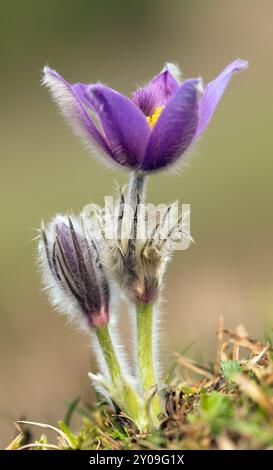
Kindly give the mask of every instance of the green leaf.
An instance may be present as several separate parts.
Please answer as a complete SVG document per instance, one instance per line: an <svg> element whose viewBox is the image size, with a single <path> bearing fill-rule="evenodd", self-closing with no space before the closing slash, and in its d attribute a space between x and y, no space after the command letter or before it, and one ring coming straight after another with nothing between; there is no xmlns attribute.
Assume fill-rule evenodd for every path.
<svg viewBox="0 0 273 470"><path fill-rule="evenodd" d="M40 444L41 444L41 447L37 447L36 450L44 450L46 449L44 445L42 444L47 444L48 442L47 436L44 434L43 433L38 441L35 441Z"/></svg>
<svg viewBox="0 0 273 470"><path fill-rule="evenodd" d="M233 415L232 401L230 397L223 395L219 392L213 391L211 394L202 396L200 402L200 417L208 423L213 433L218 434L224 426L225 427L229 422Z"/></svg>
<svg viewBox="0 0 273 470"><path fill-rule="evenodd" d="M245 436L250 436L256 439L260 443L267 445L273 445L273 431L271 426L268 428L265 427L263 428L260 423L253 421L247 421L237 420L231 424L230 428L239 433Z"/></svg>
<svg viewBox="0 0 273 470"><path fill-rule="evenodd" d="M228 360L226 361L222 361L221 364L221 369L224 376L227 381L232 381L235 374L238 373L242 372L243 370L239 363L236 361L232 360Z"/></svg>
<svg viewBox="0 0 273 470"><path fill-rule="evenodd" d="M68 406L68 409L65 415L64 419L64 423L68 426L69 426L73 415L77 408L78 403L79 403L81 398L79 397L77 397L69 403L65 402L66 406Z"/></svg>
<svg viewBox="0 0 273 470"><path fill-rule="evenodd" d="M188 395L186 394L193 395L191 394L195 393L195 389L194 388L189 386L185 384L181 384L181 392L182 390L183 394L185 394Z"/></svg>
<svg viewBox="0 0 273 470"><path fill-rule="evenodd" d="M76 449L78 446L78 442L77 437L73 434L69 428L63 421L59 421L58 424L60 428L64 433L67 437L70 444L73 449Z"/></svg>

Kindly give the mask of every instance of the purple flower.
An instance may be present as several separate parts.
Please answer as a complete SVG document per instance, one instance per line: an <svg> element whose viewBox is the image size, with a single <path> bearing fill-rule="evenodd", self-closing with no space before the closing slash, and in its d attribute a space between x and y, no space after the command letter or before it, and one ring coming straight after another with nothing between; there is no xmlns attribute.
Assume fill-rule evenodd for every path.
<svg viewBox="0 0 273 470"><path fill-rule="evenodd" d="M180 158L205 130L233 74L244 69L249 65L246 61L238 59L229 64L215 79L208 84L202 93L200 79L191 79L180 83L175 68L172 64L167 64L161 73L152 79L145 87L137 89L132 95L131 99L112 89L102 84L90 84L78 83L71 85L60 74L46 66L44 70L44 84L48 86L63 113L77 133L84 137L91 147L113 161L125 167L149 172L166 167Z"/></svg>
<svg viewBox="0 0 273 470"><path fill-rule="evenodd" d="M65 312L70 314L78 320L83 321L92 327L100 327L107 323L109 319L109 287L103 269L98 248L94 240L89 240L81 223L75 218L72 219L61 216L56 216L46 229L42 226L39 246L39 250L42 272L45 287L49 290L51 299L54 306Z"/></svg>

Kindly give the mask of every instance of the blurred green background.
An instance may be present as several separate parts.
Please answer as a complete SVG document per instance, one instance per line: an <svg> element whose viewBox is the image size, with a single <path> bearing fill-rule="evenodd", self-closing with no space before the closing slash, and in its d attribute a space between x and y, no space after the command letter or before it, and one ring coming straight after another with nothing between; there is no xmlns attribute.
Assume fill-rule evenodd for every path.
<svg viewBox="0 0 273 470"><path fill-rule="evenodd" d="M180 63L185 77L202 76L206 82L216 76L229 62L238 57L249 60L250 68L233 79L205 135L182 173L163 173L150 178L148 196L150 201L165 202L179 199L192 205L191 230L196 243L186 251L177 252L168 272L165 293L162 356L167 364L172 352L191 341L197 340L191 354L208 361L215 354L218 317L223 314L228 327L243 322L251 334L261 338L272 324L273 312L272 177L273 173L272 130L273 124L273 2L269 0L97 0L49 0L45 2L34 0L1 1L0 55L1 59L1 161L0 184L1 191L0 324L1 337L0 342L0 447L13 436L13 422L23 416L33 420L55 422L63 417L66 409L64 402L81 395L84 401L92 398L86 371L95 369L94 359L90 356L88 339L67 326L64 317L57 317L41 290L35 259L36 242L32 241L42 218L48 221L56 212L79 211L88 201L103 203L103 195L113 193L114 178L123 184L128 176L122 171L105 169L70 132L60 117L46 90L40 87L40 71L45 63L60 71L69 81L101 81L127 94L140 83L158 73L165 61ZM127 316L122 324L128 325Z"/></svg>

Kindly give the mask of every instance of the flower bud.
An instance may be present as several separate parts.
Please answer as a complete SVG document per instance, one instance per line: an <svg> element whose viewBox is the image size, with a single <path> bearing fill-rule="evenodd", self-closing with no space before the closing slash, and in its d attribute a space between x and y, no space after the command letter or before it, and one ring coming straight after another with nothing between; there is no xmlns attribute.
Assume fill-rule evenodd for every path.
<svg viewBox="0 0 273 470"><path fill-rule="evenodd" d="M107 323L109 319L109 286L101 263L100 250L97 243L86 236L82 220L75 217L71 218L57 215L45 229L42 225L39 246L39 252L42 275L45 287L49 290L51 302L57 309L74 317L77 321L84 322L85 326L100 327Z"/></svg>
<svg viewBox="0 0 273 470"><path fill-rule="evenodd" d="M173 235L181 230L180 221L174 220L170 217L174 204L165 207L163 213L159 215L156 207L150 207L138 202L142 199L137 195L135 203L122 193L119 201L114 211L110 215L106 213L96 214L96 218L101 217L99 225L111 226L115 227L113 238L105 239L104 261L108 271L120 287L125 296L135 303L152 304L157 300L162 287L163 276L173 248ZM149 228L149 219L152 223Z"/></svg>

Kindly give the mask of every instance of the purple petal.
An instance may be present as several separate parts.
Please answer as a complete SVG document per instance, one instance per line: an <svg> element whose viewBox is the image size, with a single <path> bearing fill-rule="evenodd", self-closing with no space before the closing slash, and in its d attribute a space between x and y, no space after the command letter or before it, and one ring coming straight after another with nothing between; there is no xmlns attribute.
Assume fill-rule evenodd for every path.
<svg viewBox="0 0 273 470"><path fill-rule="evenodd" d="M63 221L63 218L57 217L55 223L55 232L57 236L56 240L57 246L57 258L56 262L60 272L64 283L70 290L73 289L74 297L76 294L82 308L88 315L94 312L99 312L101 307L101 300L100 289L94 265L94 261L89 250L89 246L87 240L79 227L74 226L75 223L69 217L67 223Z"/></svg>
<svg viewBox="0 0 273 470"><path fill-rule="evenodd" d="M179 88L179 84L175 77L172 74L168 68L164 70L158 75L152 79L151 83L157 90L158 95L161 97L161 102L160 106L164 105L169 99Z"/></svg>
<svg viewBox="0 0 273 470"><path fill-rule="evenodd" d="M147 116L151 116L156 108L166 104L170 97L179 89L179 84L170 71L167 68L158 75L151 80L146 86L135 91L132 95L132 100L143 112Z"/></svg>
<svg viewBox="0 0 273 470"><path fill-rule="evenodd" d="M111 150L117 160L122 164L129 167L138 167L142 160L150 133L150 128L144 115L140 110L133 102L123 95L103 85L99 84L90 86L90 98L93 106L99 117Z"/></svg>
<svg viewBox="0 0 273 470"><path fill-rule="evenodd" d="M196 131L198 123L198 93L199 79L188 80L183 83L162 112L153 130L148 143L144 159L141 167L143 170L150 171L164 167L172 163L183 154L190 144Z"/></svg>
<svg viewBox="0 0 273 470"><path fill-rule="evenodd" d="M74 248L73 245L69 228L67 224L61 219L57 218L55 224L55 231L66 259L68 263L70 268L74 274L78 274L78 268L77 261Z"/></svg>
<svg viewBox="0 0 273 470"><path fill-rule="evenodd" d="M213 81L209 82L205 89L203 94L199 102L199 122L197 130L194 139L197 139L207 126L212 117L213 114L234 72L238 72L247 68L248 66L248 62L243 60L238 59L229 64Z"/></svg>
<svg viewBox="0 0 273 470"><path fill-rule="evenodd" d="M46 66L44 69L43 83L50 89L54 99L60 108L62 113L69 122L78 135L82 136L91 146L104 152L102 153L114 158L106 141L95 125L91 118L84 108L84 101L79 93L75 93L75 89L60 75L55 71Z"/></svg>
<svg viewBox="0 0 273 470"><path fill-rule="evenodd" d="M89 91L90 84L87 84L79 82L72 85L71 87L73 91L84 106L87 108L93 109L92 106L90 99L89 93L88 89Z"/></svg>

